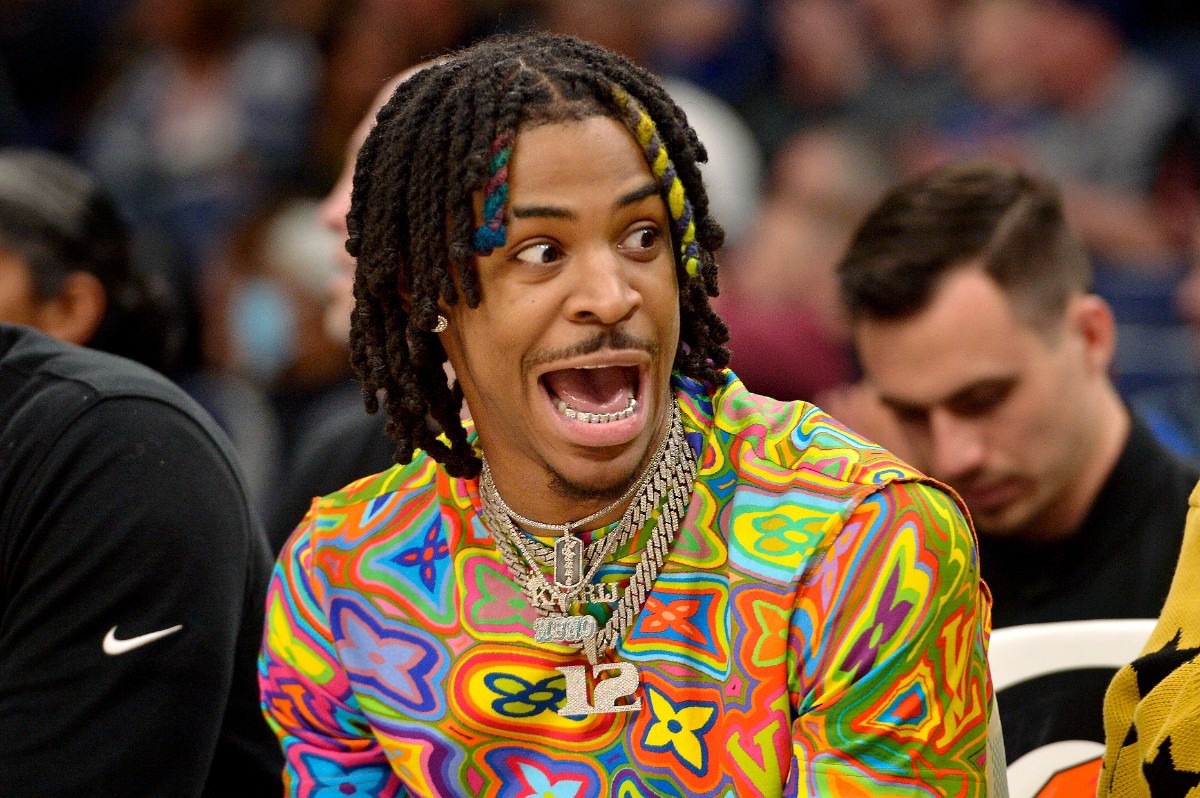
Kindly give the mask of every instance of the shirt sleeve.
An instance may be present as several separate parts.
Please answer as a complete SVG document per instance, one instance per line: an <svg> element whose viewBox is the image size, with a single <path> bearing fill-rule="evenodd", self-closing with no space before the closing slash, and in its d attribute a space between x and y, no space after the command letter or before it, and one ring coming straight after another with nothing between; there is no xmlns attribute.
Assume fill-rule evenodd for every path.
<svg viewBox="0 0 1200 798"><path fill-rule="evenodd" d="M318 525L318 516L311 510L282 551L268 590L266 627L259 662L259 678L263 709L282 746L286 762L284 777L286 795L304 797L317 795L408 796L361 710L337 656L319 581L312 572L314 555L313 534Z"/></svg>
<svg viewBox="0 0 1200 798"><path fill-rule="evenodd" d="M1200 484L1190 494L1184 540L1168 597L1157 624L1136 660L1120 669L1107 689L1103 708L1106 748L1097 794L1101 798L1183 798L1195 794L1200 782L1200 633L1200 509Z"/></svg>
<svg viewBox="0 0 1200 798"><path fill-rule="evenodd" d="M7 798L77 795L200 797L220 779L218 760L238 760L238 783L262 789L278 788L281 763L268 728L257 713L239 714L242 707L256 708L253 657L239 662L239 651L253 653L261 625L261 599L269 562L261 530L249 512L240 479L226 453L195 419L174 406L146 398L123 397L102 400L61 429L56 423L28 431L29 441L55 436L37 461L31 456L0 500L0 539L6 547L0 590L5 598L0 629L0 791Z"/></svg>
<svg viewBox="0 0 1200 798"><path fill-rule="evenodd" d="M943 490L921 482L898 482L873 493L859 505L833 540L821 561L807 572L793 612L791 652L796 661L791 689L796 715L792 737L794 756L790 795L859 794L985 796L986 740L992 693L985 652L990 622L990 598L980 580L974 534L959 507Z"/></svg>

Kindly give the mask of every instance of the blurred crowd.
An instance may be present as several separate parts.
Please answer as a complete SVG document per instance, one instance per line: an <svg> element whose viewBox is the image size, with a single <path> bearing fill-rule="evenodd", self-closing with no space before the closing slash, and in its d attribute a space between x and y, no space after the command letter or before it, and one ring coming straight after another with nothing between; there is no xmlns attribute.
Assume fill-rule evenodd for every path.
<svg viewBox="0 0 1200 798"><path fill-rule="evenodd" d="M262 509L316 422L362 399L350 378L344 322L331 314L341 241L318 205L337 180L352 132L387 80L407 67L492 32L541 28L581 36L617 50L664 77L710 151L705 173L717 216L728 229L718 309L732 328L733 367L751 389L780 398L814 400L904 453L855 389L858 371L837 297L833 270L862 216L892 182L953 159L979 157L1011 163L1054 178L1062 187L1070 221L1095 260L1099 293L1114 305L1120 329L1115 378L1123 394L1176 451L1199 456L1200 402L1193 338L1200 318L1200 6L1180 0L300 0L8 0L0 4L0 145L50 149L68 156L99 179L132 227L135 265L155 284L169 287L173 320L147 333L173 345L161 367L204 405L231 435Z"/></svg>

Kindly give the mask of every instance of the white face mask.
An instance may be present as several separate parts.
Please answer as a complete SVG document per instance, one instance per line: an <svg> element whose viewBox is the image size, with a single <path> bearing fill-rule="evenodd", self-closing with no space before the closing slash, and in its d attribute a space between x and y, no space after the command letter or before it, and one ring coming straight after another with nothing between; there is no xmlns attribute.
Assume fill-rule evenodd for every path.
<svg viewBox="0 0 1200 798"><path fill-rule="evenodd" d="M290 366L295 356L296 317L291 302L282 288L273 279L255 278L247 281L237 290L231 302L228 322L234 367L261 382L271 382Z"/></svg>

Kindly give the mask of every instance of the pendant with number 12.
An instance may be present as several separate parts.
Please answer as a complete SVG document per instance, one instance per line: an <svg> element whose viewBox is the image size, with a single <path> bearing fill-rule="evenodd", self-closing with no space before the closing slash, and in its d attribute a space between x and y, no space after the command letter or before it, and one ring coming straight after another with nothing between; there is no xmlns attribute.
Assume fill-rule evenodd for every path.
<svg viewBox="0 0 1200 798"><path fill-rule="evenodd" d="M558 711L559 715L569 716L622 713L640 710L642 702L640 697L626 704L616 705L617 700L632 696L640 684L640 673L634 663L624 662L611 663L601 663L591 666L592 677L597 680L602 673L615 670L616 674L595 684L590 702L588 696L588 666L562 666L557 668L566 678L567 693L566 702Z"/></svg>

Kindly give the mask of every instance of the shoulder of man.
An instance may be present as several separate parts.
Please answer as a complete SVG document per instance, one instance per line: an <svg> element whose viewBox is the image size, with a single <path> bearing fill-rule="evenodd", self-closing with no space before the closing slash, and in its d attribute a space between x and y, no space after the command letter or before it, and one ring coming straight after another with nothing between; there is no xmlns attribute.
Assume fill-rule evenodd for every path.
<svg viewBox="0 0 1200 798"><path fill-rule="evenodd" d="M873 534L890 535L896 512L920 506L923 517L942 530L921 543L943 553L954 547L975 550L976 544L965 506L952 490L928 477L879 446L859 436L810 403L778 401L750 393L733 378L700 399L683 397L680 403L685 409L685 426L706 431L696 480L707 501L730 508L710 508L707 517L719 518L730 544L731 558L745 569L779 581L800 578L823 560L823 554L847 528L852 517L876 496L883 502L870 511L881 524L872 523ZM765 547L778 546L780 554L767 558L760 556Z"/></svg>
<svg viewBox="0 0 1200 798"><path fill-rule="evenodd" d="M161 374L125 358L63 342L31 328L12 325L0 325L0 450L7 454L7 464L15 466L18 453L28 463L44 454L58 436L82 415L102 402L125 399L147 400L169 408L195 425L231 466L236 468L237 459L227 438L213 419L182 389Z"/></svg>
<svg viewBox="0 0 1200 798"><path fill-rule="evenodd" d="M698 401L684 390L681 404L698 426L710 426L722 449L735 454L749 468L768 468L777 481L789 473L807 479L819 480L832 492L852 491L860 487L870 491L894 481L919 481L943 487L882 447L856 433L811 403L801 401L783 402L749 392L736 376L730 374L729 380Z"/></svg>
<svg viewBox="0 0 1200 798"><path fill-rule="evenodd" d="M438 463L423 451L418 450L410 463L394 465L384 471L355 480L343 488L318 499L317 504L323 508L335 509L382 498L392 494L402 494L406 496L425 491L435 486L439 470Z"/></svg>

